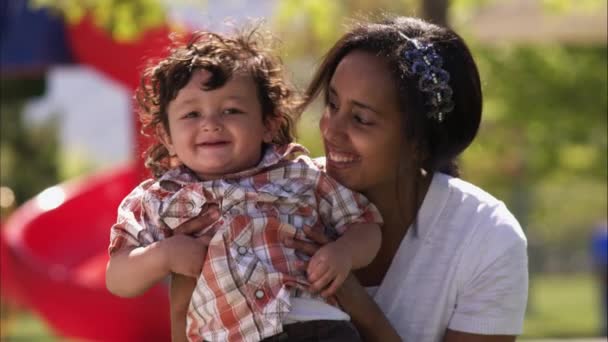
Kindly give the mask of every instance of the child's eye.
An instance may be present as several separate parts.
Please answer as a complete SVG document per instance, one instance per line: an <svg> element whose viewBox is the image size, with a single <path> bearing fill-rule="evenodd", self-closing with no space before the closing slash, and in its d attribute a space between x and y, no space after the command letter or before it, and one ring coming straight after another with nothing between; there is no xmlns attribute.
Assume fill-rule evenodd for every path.
<svg viewBox="0 0 608 342"><path fill-rule="evenodd" d="M239 114L244 112L236 108L226 108L222 113L227 115L234 114Z"/></svg>
<svg viewBox="0 0 608 342"><path fill-rule="evenodd" d="M195 111L190 111L192 112L189 112L183 116L184 119L191 118L195 118L199 116L199 113Z"/></svg>

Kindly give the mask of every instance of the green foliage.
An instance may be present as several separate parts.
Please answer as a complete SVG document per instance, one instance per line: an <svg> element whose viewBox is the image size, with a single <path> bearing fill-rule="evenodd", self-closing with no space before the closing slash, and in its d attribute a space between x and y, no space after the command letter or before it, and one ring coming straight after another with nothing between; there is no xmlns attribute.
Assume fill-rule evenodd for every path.
<svg viewBox="0 0 608 342"><path fill-rule="evenodd" d="M58 341L69 342L69 341L76 342L75 340L60 337L52 330L50 326L37 315L31 312L25 311L8 306L4 313L9 317L2 317L2 334L0 335L4 341L35 341L54 342Z"/></svg>
<svg viewBox="0 0 608 342"><path fill-rule="evenodd" d="M137 39L141 33L149 29L163 25L166 20L164 6L157 0L46 0L30 0L30 4L35 8L45 7L50 9L65 17L69 23L74 23L78 22L86 15L91 14L96 24L111 33L114 38L118 41L128 41Z"/></svg>
<svg viewBox="0 0 608 342"><path fill-rule="evenodd" d="M345 18L374 18L386 13L406 15L413 15L418 12L419 2L414 0L377 0L373 1L363 0L338 0L334 1L318 0L283 0L278 3L278 8L274 18L275 30L280 37L284 37L285 46L286 50L297 58L306 57L320 58L340 36L349 22Z"/></svg>
<svg viewBox="0 0 608 342"><path fill-rule="evenodd" d="M585 13L592 13L592 12L602 8L607 3L603 0L579 0L575 1L567 0L542 0L543 7L550 13L564 13L568 12Z"/></svg>
<svg viewBox="0 0 608 342"><path fill-rule="evenodd" d="M41 95L44 89L44 79L20 80L11 80L3 79L0 83L0 92L2 96L0 107L1 114L0 119L0 163L2 170L0 174L0 184L10 187L15 194L17 203L21 203L47 187L55 184L59 181L57 161L58 152L57 121L51 121L37 127L25 127L22 118L22 111L25 98Z"/></svg>
<svg viewBox="0 0 608 342"><path fill-rule="evenodd" d="M475 47L474 51L481 70L485 99L484 119L480 133L475 143L464 155L465 175L509 202L511 207L520 209L514 211L532 236L543 241L566 246L584 245L585 234L580 234L580 228L589 226L606 214L607 142L607 97L607 46L572 46L538 45L533 46ZM526 201L525 208L518 201Z"/></svg>

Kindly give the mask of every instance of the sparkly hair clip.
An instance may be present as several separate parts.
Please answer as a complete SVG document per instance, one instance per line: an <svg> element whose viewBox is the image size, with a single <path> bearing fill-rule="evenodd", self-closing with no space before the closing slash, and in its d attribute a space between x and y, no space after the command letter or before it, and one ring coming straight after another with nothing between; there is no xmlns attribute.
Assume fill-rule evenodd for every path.
<svg viewBox="0 0 608 342"><path fill-rule="evenodd" d="M444 120L446 115L453 110L454 106L452 99L453 90L448 84L450 76L448 72L442 68L443 60L430 43L423 43L415 39L410 38L400 32L398 33L409 43L403 51L403 55L409 70L414 76L418 77L418 86L419 90L428 96L427 104L430 108L427 114L428 117L435 120L440 123Z"/></svg>

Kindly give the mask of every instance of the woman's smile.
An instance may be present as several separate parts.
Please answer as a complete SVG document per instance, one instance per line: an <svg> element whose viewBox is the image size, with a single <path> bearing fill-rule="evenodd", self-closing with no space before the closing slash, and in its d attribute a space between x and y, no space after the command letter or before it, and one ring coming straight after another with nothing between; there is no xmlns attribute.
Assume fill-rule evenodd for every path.
<svg viewBox="0 0 608 342"><path fill-rule="evenodd" d="M351 153L332 150L329 146L327 149L326 157L328 165L331 164L331 166L341 168L350 166L355 163L359 162L362 159L358 155Z"/></svg>

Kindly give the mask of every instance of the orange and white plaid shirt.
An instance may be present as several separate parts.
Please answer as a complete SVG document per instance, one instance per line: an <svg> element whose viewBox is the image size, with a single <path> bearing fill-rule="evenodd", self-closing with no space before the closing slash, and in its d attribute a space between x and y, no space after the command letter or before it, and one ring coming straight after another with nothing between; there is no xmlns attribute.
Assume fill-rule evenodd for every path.
<svg viewBox="0 0 608 342"><path fill-rule="evenodd" d="M202 271L191 300L187 320L187 334L190 341L257 341L282 332L282 322L290 308L290 297L296 296L324 300L305 291L309 285L305 273L294 268L294 261L305 257L282 244L286 237L305 239L302 229L306 227L323 231L335 239L354 223L382 223L379 212L365 197L342 186L319 169L308 156L306 149L297 143L283 146L267 148L261 161L255 168L209 181L201 181L185 167L170 170L157 181L149 180L142 183L125 198L119 207L117 223L111 229L110 254L122 248L145 246L170 236L173 228L200 214L210 206L219 206L221 217L201 233L213 232Z"/></svg>

